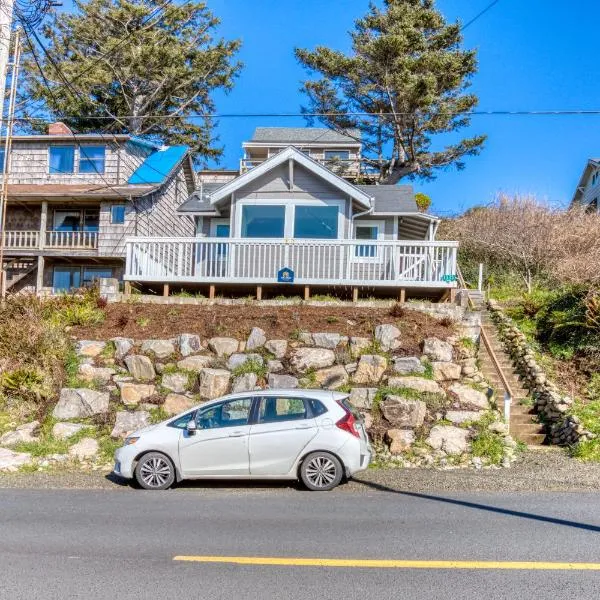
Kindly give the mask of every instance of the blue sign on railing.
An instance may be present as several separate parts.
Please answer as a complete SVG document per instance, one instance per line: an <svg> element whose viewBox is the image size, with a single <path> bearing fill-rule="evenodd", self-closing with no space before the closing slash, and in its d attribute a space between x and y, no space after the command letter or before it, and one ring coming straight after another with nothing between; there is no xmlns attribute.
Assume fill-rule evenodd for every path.
<svg viewBox="0 0 600 600"><path fill-rule="evenodd" d="M278 271L277 276L277 281L280 283L294 283L294 272L291 268L284 267Z"/></svg>
<svg viewBox="0 0 600 600"><path fill-rule="evenodd" d="M454 282L457 280L457 275L450 274L446 274L442 276L441 280L447 283Z"/></svg>

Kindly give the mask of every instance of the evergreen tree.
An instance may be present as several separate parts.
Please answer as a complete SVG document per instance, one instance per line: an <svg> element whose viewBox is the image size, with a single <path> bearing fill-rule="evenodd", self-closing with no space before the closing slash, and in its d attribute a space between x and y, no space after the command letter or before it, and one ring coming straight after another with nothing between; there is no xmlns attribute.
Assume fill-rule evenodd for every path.
<svg viewBox="0 0 600 600"><path fill-rule="evenodd" d="M219 21L202 1L178 5L164 0L75 0L73 13L55 13L43 30L48 56L36 48L35 57L31 49L24 62L25 84L22 96L23 112L31 114L33 107L51 119L60 119L77 132L107 131L154 137L168 143L189 144L195 152L204 157L218 157L222 151L213 144L213 120L207 117L188 119L187 115L215 113L213 94L218 90L229 91L242 65L234 59L241 42L214 38ZM41 129L44 125L34 122L33 128ZM40 63L42 75L34 58ZM65 86L65 79L73 84Z"/></svg>
<svg viewBox="0 0 600 600"><path fill-rule="evenodd" d="M476 52L461 49L462 38L459 24L448 24L435 6L434 0L385 0L382 10L372 3L366 16L357 20L351 33L352 51L349 55L320 45L313 51L296 48L296 55L301 64L321 77L305 81L302 88L309 98L309 106L303 109L306 113L328 113L319 119L328 127L343 133L356 129L360 130L365 152L365 165L378 173L380 182L395 183L405 177L434 178L435 170L452 165L460 169L464 168L464 157L479 154L486 136L478 135L444 145L434 136L454 132L468 125L470 121L469 112L476 106L478 99L474 94L466 93L471 78L476 71ZM352 116L344 113L365 113L369 116ZM449 135L440 135L445 142Z"/></svg>

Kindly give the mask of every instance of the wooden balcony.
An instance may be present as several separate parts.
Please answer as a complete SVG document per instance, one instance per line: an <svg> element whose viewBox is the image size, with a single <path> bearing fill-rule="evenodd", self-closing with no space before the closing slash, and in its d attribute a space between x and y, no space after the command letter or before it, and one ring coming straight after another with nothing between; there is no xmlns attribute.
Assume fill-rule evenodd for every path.
<svg viewBox="0 0 600 600"><path fill-rule="evenodd" d="M47 232L33 231L8 230L4 232L4 245L5 251L64 250L96 250L98 246L98 232L94 231L45 231Z"/></svg>
<svg viewBox="0 0 600 600"><path fill-rule="evenodd" d="M199 238L132 238L126 242L126 259L125 280L152 283L210 283L270 285L278 283L278 272L286 267L294 273L293 283L301 285L339 285L381 287L415 287L441 289L456 288L456 265L458 242L336 240L332 241L312 240L298 240Z"/></svg>
<svg viewBox="0 0 600 600"><path fill-rule="evenodd" d="M310 155L311 158L327 168L337 175L345 178L354 179L358 177L367 178L375 178L376 174L368 171L361 165L361 161L357 158L345 159L325 159L314 155ZM240 174L243 174L249 170L263 163L269 159L256 157L254 158L248 158L240 159Z"/></svg>

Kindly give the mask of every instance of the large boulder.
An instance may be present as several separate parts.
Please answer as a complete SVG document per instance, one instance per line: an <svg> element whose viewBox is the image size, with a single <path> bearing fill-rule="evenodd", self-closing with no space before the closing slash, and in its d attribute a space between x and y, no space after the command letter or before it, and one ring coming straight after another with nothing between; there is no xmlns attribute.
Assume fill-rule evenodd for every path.
<svg viewBox="0 0 600 600"><path fill-rule="evenodd" d="M418 357L411 356L413 357L399 357L393 359L393 368L394 372L402 375L421 374L425 372L425 367Z"/></svg>
<svg viewBox="0 0 600 600"><path fill-rule="evenodd" d="M377 355L371 355L363 354L360 358L356 371L354 373L352 378L355 383L362 384L371 384L378 383L383 376L387 368L387 361L384 357Z"/></svg>
<svg viewBox="0 0 600 600"><path fill-rule="evenodd" d="M350 394L349 399L352 405L357 408L363 410L371 410L373 402L377 393L377 388L356 388L352 388Z"/></svg>
<svg viewBox="0 0 600 600"><path fill-rule="evenodd" d="M103 367L95 367L89 364L81 364L79 367L79 373L82 379L89 382L96 382L100 385L107 385L111 380L112 376L116 373L115 369Z"/></svg>
<svg viewBox="0 0 600 600"><path fill-rule="evenodd" d="M448 390L449 395L459 402L462 405L467 405L476 407L484 410L489 408L489 401L487 396L482 392L471 387L470 386L458 383L453 383Z"/></svg>
<svg viewBox="0 0 600 600"><path fill-rule="evenodd" d="M187 357L190 355L200 351L201 347L201 341L199 336L194 334L184 333L177 336L176 341L180 353L183 357Z"/></svg>
<svg viewBox="0 0 600 600"><path fill-rule="evenodd" d="M89 438L84 438L69 448L69 455L80 460L88 459L95 457L98 451L99 447L98 443L95 439L87 437Z"/></svg>
<svg viewBox="0 0 600 600"><path fill-rule="evenodd" d="M328 389L334 390L346 384L349 378L345 368L341 365L336 365L331 367L315 371L315 382L321 387Z"/></svg>
<svg viewBox="0 0 600 600"><path fill-rule="evenodd" d="M449 455L459 455L468 451L469 447L469 440L468 442L469 430L453 426L448 426L436 425L431 430L426 442L430 446L436 450L441 450Z"/></svg>
<svg viewBox="0 0 600 600"><path fill-rule="evenodd" d="M453 357L453 348L449 343L434 337L430 338L425 338L423 346L423 352L431 361L451 362Z"/></svg>
<svg viewBox="0 0 600 600"><path fill-rule="evenodd" d="M415 434L413 430L409 429L391 429L386 432L386 436L390 444L390 453L396 455L406 451L411 447L415 440Z"/></svg>
<svg viewBox="0 0 600 600"><path fill-rule="evenodd" d="M391 351L399 347L401 343L399 339L401 334L400 330L394 324L382 324L375 327L375 340L378 342L381 349L386 352Z"/></svg>
<svg viewBox="0 0 600 600"><path fill-rule="evenodd" d="M265 349L269 352L274 355L276 359L281 359L285 357L287 352L288 345L288 341L283 339L277 339L275 340L270 340L265 343Z"/></svg>
<svg viewBox="0 0 600 600"><path fill-rule="evenodd" d="M299 382L297 378L289 375L270 373L268 377L268 385L270 389L293 389L298 388Z"/></svg>
<svg viewBox="0 0 600 600"><path fill-rule="evenodd" d="M468 422L475 422L480 420L485 413L485 411L478 411L456 410L448 410L445 414L445 419L449 421L453 424L458 425Z"/></svg>
<svg viewBox="0 0 600 600"><path fill-rule="evenodd" d="M433 377L435 381L447 381L460 379L461 373L461 366L451 362L434 361L430 364L432 365Z"/></svg>
<svg viewBox="0 0 600 600"><path fill-rule="evenodd" d="M283 363L279 360L274 359L272 360L268 360L267 363L267 371L270 373L279 373L283 371L284 367Z"/></svg>
<svg viewBox="0 0 600 600"><path fill-rule="evenodd" d="M371 338L365 337L350 337L350 351L353 357L357 357L364 351L371 347L373 342L372 342Z"/></svg>
<svg viewBox="0 0 600 600"><path fill-rule="evenodd" d="M188 382L189 382L187 374L181 373L169 373L163 375L161 383L162 387L173 392L178 393L182 393L186 391L188 387Z"/></svg>
<svg viewBox="0 0 600 600"><path fill-rule="evenodd" d="M109 407L109 392L101 392L85 388L61 388L59 400L52 413L55 418L61 420L85 418L98 414L108 413Z"/></svg>
<svg viewBox="0 0 600 600"><path fill-rule="evenodd" d="M437 382L419 377L407 376L405 377L390 377L388 380L388 387L395 388L405 388L424 393L444 394L444 390Z"/></svg>
<svg viewBox="0 0 600 600"><path fill-rule="evenodd" d="M348 337L340 335L339 333L320 332L318 333L312 333L313 344L317 347L329 349L334 349L341 345L346 345L348 342Z"/></svg>
<svg viewBox="0 0 600 600"><path fill-rule="evenodd" d="M227 394L229 389L230 373L229 371L222 369L212 369L208 368L201 371L199 382L199 396L206 399L214 399Z"/></svg>
<svg viewBox="0 0 600 600"><path fill-rule="evenodd" d="M114 357L118 360L122 360L129 352L133 348L134 344L134 340L129 338L120 337L116 337L111 339L115 347L115 352Z"/></svg>
<svg viewBox="0 0 600 600"><path fill-rule="evenodd" d="M334 364L335 360L335 355L333 351L329 349L317 348L300 348L295 350L290 361L292 368L301 373L303 373L311 369L320 369L328 367Z"/></svg>
<svg viewBox="0 0 600 600"><path fill-rule="evenodd" d="M264 346L266 341L266 337L265 333L262 329L257 327L253 327L248 338L246 342L246 350L250 350L259 348Z"/></svg>
<svg viewBox="0 0 600 600"><path fill-rule="evenodd" d="M235 353L229 356L227 363L227 367L229 370L233 370L241 366L250 361L261 366L265 363L261 355L256 353L250 353L246 354L242 353Z"/></svg>
<svg viewBox="0 0 600 600"><path fill-rule="evenodd" d="M24 442L34 442L38 439L35 434L39 431L40 424L37 420L29 423L24 424L17 427L16 430L7 432L0 437L0 446L12 446Z"/></svg>
<svg viewBox="0 0 600 600"><path fill-rule="evenodd" d="M208 345L211 350L219 357L226 357L238 351L239 343L237 339L226 337L214 337L208 340Z"/></svg>
<svg viewBox="0 0 600 600"><path fill-rule="evenodd" d="M125 358L125 363L132 376L137 380L152 380L157 376L152 362L148 357L140 355L130 355Z"/></svg>
<svg viewBox="0 0 600 600"><path fill-rule="evenodd" d="M0 471L5 471L12 472L17 471L21 466L32 464L32 456L28 453L14 452L5 448L0 448Z"/></svg>
<svg viewBox="0 0 600 600"><path fill-rule="evenodd" d="M114 427L111 433L111 438L124 438L131 433L150 424L150 413L146 411L137 411L135 412L121 411L116 412L116 419Z"/></svg>
<svg viewBox="0 0 600 600"><path fill-rule="evenodd" d="M210 367L214 362L214 358L210 356L196 355L192 356L189 356L177 362L177 367L182 370L198 372L199 373L202 369Z"/></svg>
<svg viewBox="0 0 600 600"><path fill-rule="evenodd" d="M154 395L155 391L155 386L150 384L140 384L125 382L120 382L116 384L120 387L121 399L126 406L134 406Z"/></svg>
<svg viewBox="0 0 600 600"><path fill-rule="evenodd" d="M382 413L386 420L395 428L408 427L413 428L422 426L425 419L427 408L425 403L419 400L409 399L394 395L388 395L380 405Z"/></svg>
<svg viewBox="0 0 600 600"><path fill-rule="evenodd" d="M102 341L88 340L82 340L77 343L75 349L76 354L83 357L92 358L97 356L101 354L104 350L106 346L106 342Z"/></svg>
<svg viewBox="0 0 600 600"><path fill-rule="evenodd" d="M86 427L86 425L78 423L62 422L56 422L52 429L52 436L57 439L62 440L68 439Z"/></svg>
<svg viewBox="0 0 600 600"><path fill-rule="evenodd" d="M171 340L146 340L142 342L141 350L143 353L154 354L159 359L165 359L174 354L175 352L175 346Z"/></svg>
<svg viewBox="0 0 600 600"><path fill-rule="evenodd" d="M256 373L246 373L235 378L234 378L232 386L232 393L245 392L254 390L259 389L257 386L257 381L258 379Z"/></svg>
<svg viewBox="0 0 600 600"><path fill-rule="evenodd" d="M163 404L162 408L167 415L172 416L183 412L193 407L195 402L192 399L184 395L173 393L167 395Z"/></svg>

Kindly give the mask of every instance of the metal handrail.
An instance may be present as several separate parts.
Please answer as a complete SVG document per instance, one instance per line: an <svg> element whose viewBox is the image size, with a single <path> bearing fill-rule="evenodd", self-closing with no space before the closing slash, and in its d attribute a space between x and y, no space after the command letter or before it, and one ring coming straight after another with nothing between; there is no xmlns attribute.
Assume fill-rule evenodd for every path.
<svg viewBox="0 0 600 600"><path fill-rule="evenodd" d="M480 330L480 336L483 341L485 346L492 361L492 364L500 379L505 391L504 404L504 414L505 420L508 426L510 419L510 408L514 394L510 385L504 374L497 357L492 347L482 323ZM467 290L468 303L473 310L476 307L468 294L468 289L461 270L457 264L457 278L462 289Z"/></svg>

